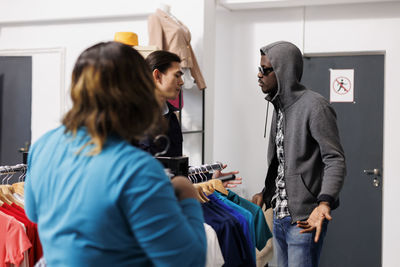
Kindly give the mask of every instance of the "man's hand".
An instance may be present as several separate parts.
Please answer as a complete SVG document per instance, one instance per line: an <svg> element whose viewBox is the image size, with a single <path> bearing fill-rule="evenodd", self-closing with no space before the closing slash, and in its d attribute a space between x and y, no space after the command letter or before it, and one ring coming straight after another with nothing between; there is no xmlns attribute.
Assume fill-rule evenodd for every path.
<svg viewBox="0 0 400 267"><path fill-rule="evenodd" d="M251 202L257 205L262 208L263 202L263 193L261 192L259 193L258 193L254 195L253 196Z"/></svg>
<svg viewBox="0 0 400 267"><path fill-rule="evenodd" d="M299 232L302 233L309 233L315 231L316 231L314 242L317 243L319 239L322 230L322 226L325 219L330 220L328 221L332 220L332 218L330 214L330 210L331 210L328 202L320 202L319 206L316 207L312 212L309 217L306 221L297 221L297 225L298 227L304 229Z"/></svg>
<svg viewBox="0 0 400 267"><path fill-rule="evenodd" d="M225 188L233 188L237 186L238 184L242 184L242 179L241 177L237 177L233 180L228 181L222 183ZM235 171L224 173L221 172L221 170L218 170L214 172L212 178L217 178L228 175L235 174L235 175L239 173L239 171ZM225 163L222 168L223 169L225 169L227 166Z"/></svg>

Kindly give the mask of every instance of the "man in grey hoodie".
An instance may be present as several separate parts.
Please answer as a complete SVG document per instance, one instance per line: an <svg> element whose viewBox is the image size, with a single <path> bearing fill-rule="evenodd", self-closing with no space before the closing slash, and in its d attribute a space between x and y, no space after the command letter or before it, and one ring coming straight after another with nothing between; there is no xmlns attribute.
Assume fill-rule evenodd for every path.
<svg viewBox="0 0 400 267"><path fill-rule="evenodd" d="M336 119L336 113L327 100L317 93L306 88L300 83L303 71L303 61L301 52L296 46L289 42L279 41L261 48L261 64L258 75L259 86L266 95L265 99L274 105L274 111L271 128L267 158L268 168L264 189L253 197L252 201L261 207L264 202L267 208L274 208L274 246L279 267L292 266L318 266L322 243L327 230L328 221L332 219L330 211L339 205L338 196L342 187L346 170L344 154L340 141Z"/></svg>

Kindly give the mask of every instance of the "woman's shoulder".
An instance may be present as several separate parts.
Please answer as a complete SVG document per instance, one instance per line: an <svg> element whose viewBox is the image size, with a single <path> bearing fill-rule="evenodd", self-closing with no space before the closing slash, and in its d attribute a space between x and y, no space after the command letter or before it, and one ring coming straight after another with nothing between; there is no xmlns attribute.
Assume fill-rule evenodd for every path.
<svg viewBox="0 0 400 267"><path fill-rule="evenodd" d="M123 167L124 166L132 170L141 170L145 169L148 171L154 171L159 172L163 170L162 166L159 161L152 156L149 152L145 151L138 147L132 145L124 141L120 141L116 143L110 143L109 146L102 151L103 152L108 155L104 158L107 158L111 161L117 161L119 166Z"/></svg>
<svg viewBox="0 0 400 267"><path fill-rule="evenodd" d="M32 146L30 150L31 150L36 147L51 142L49 141L57 136L59 136L58 137L64 134L65 130L65 128L62 124L62 126L59 126L56 128L49 130L43 134L36 140L34 141Z"/></svg>

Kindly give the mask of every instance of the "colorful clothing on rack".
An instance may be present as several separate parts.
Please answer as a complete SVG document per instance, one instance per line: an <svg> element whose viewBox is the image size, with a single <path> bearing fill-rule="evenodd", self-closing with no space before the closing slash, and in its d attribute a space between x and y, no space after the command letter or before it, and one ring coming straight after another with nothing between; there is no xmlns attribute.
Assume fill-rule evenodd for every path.
<svg viewBox="0 0 400 267"><path fill-rule="evenodd" d="M62 126L45 134L31 147L28 160L28 172L25 184L25 208L29 218L38 223L40 235L48 266L119 266L204 266L206 261L206 237L204 228L202 211L197 200L189 198L178 202L174 193L174 189L161 164L149 154L131 145L117 136L109 136L101 152L93 157L86 154L93 147L89 145L78 154L77 153L90 139L85 127L80 128L75 136L65 133L65 127Z"/></svg>
<svg viewBox="0 0 400 267"><path fill-rule="evenodd" d="M238 219L244 234L246 242L248 246L250 253L256 262L255 253L255 249L254 240L255 238L254 223L251 213L234 203L230 201L223 197L215 191L214 193L208 196L208 198L229 212L233 215Z"/></svg>
<svg viewBox="0 0 400 267"><path fill-rule="evenodd" d="M232 191L228 190L229 194L226 198L251 212L254 218L255 240L257 250L262 250L265 246L267 242L272 236L272 234L269 228L262 210L259 206L243 198L242 198Z"/></svg>
<svg viewBox="0 0 400 267"><path fill-rule="evenodd" d="M204 214L205 222L214 228L217 234L222 253L223 254L226 266L255 266L255 262L249 247L248 242L244 234L241 226L237 219L233 215L211 200L211 201L202 204Z"/></svg>
<svg viewBox="0 0 400 267"><path fill-rule="evenodd" d="M12 216L6 214L0 211L0 231L1 235L0 242L0 267L9 266L9 264L13 264L19 267L24 259L24 254L32 245L28 238L22 225Z"/></svg>
<svg viewBox="0 0 400 267"><path fill-rule="evenodd" d="M13 217L25 225L26 229L26 233L32 245L28 252L29 266L34 266L36 262L40 259L43 254L41 244L39 239L37 225L32 222L27 218L24 210L15 204L9 205L5 203L0 207L0 211L4 213Z"/></svg>
<svg viewBox="0 0 400 267"><path fill-rule="evenodd" d="M219 267L223 266L225 262L224 261L220 246L218 242L218 238L214 229L209 225L205 223L204 224L207 240L207 254L206 267Z"/></svg>

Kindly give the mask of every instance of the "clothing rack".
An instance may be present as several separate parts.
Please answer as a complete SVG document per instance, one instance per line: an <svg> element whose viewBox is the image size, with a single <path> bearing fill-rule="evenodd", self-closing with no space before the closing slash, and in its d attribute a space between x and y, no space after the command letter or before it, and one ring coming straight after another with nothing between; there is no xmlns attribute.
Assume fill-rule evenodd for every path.
<svg viewBox="0 0 400 267"><path fill-rule="evenodd" d="M0 175L15 174L13 173L22 172L26 172L27 168L27 165L25 164L16 164L18 165L10 166L0 166Z"/></svg>
<svg viewBox="0 0 400 267"><path fill-rule="evenodd" d="M10 166L0 166L0 176L4 176L5 177L1 177L0 182L2 184L12 184L16 182L20 182L24 180L27 169L27 165L25 164L16 164L18 165ZM23 173L18 177L12 175L19 172Z"/></svg>
<svg viewBox="0 0 400 267"><path fill-rule="evenodd" d="M218 162L211 164L207 164L196 167L198 166L195 166L189 167L188 173L189 175L207 173L211 173L217 170L222 170L223 168L223 164L219 162Z"/></svg>
<svg viewBox="0 0 400 267"><path fill-rule="evenodd" d="M193 166L189 168L188 175L189 180L193 183L198 183L205 182L211 179L212 179L211 173L212 173L218 170L222 170L223 168L223 164L219 162L218 162L211 164L207 164L199 166L200 167ZM233 174L229 175L228 175L216 178L214 179L218 179L224 182L225 181L233 180L237 177Z"/></svg>

